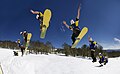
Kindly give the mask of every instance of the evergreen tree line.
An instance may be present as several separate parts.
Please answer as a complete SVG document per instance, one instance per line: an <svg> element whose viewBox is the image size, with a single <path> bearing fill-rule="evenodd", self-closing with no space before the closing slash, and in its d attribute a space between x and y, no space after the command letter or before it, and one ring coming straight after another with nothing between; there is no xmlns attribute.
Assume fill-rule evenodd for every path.
<svg viewBox="0 0 120 74"><path fill-rule="evenodd" d="M62 45L62 49L59 49L55 52L60 53L66 54L64 55L66 56L70 56L68 55L76 57L75 56L89 57L91 56L91 51L89 46L85 44L81 46L83 47L79 48L73 48L75 49L71 48L71 46L65 43ZM109 57L107 58L119 57L120 55L120 51L111 51L103 50L103 47L101 45L97 45L95 48L95 56L98 57L99 53L102 53L103 55Z"/></svg>
<svg viewBox="0 0 120 74"><path fill-rule="evenodd" d="M0 47L3 48L14 49L18 49L16 42L11 42L13 41L4 40L6 41L0 41Z"/></svg>
<svg viewBox="0 0 120 74"><path fill-rule="evenodd" d="M53 53L55 51L53 50L54 48L51 42L48 41L45 43L38 41L31 41L30 43L30 47L27 49L30 50L30 53L40 54L44 54Z"/></svg>
<svg viewBox="0 0 120 74"><path fill-rule="evenodd" d="M37 54L41 54L56 53L54 54L61 53L66 55L64 56L70 56L68 55L72 56L76 57L74 56L90 57L91 50L90 52L89 46L85 45L84 43L84 46L83 44L81 48L73 48L75 49L71 48L71 46L66 43L62 44L62 48L60 49L55 50L55 48L52 44L52 43L48 41L45 43L38 41L32 41L31 40L30 45L28 49L30 53ZM101 53L105 56L112 57L119 57L120 55L120 51L114 51L108 52L107 50L103 50L103 48L100 44L99 46L96 46L96 52L95 50L96 54L94 55L98 56L99 53ZM0 41L0 46L1 48L16 49L20 49L18 46L16 42L8 41Z"/></svg>
<svg viewBox="0 0 120 74"><path fill-rule="evenodd" d="M51 42L48 41L45 43L38 41L31 41L28 49L30 53L40 54L38 53L45 54L52 53L55 51L53 50L54 48ZM14 49L12 50L16 49L20 50L20 49L17 44L16 42L8 41L0 41L0 47L3 48ZM25 42L21 42L23 43ZM22 44L24 45L26 44Z"/></svg>
<svg viewBox="0 0 120 74"><path fill-rule="evenodd" d="M62 48L64 49L58 49L57 51L58 53L62 53L66 55L67 56L71 55L69 56L75 56L73 57L78 56L87 57L91 57L91 50L88 48L90 47L85 44L81 46L83 47L79 48L71 48L71 46L65 43L62 45ZM96 45L95 49L96 47L96 54L94 55L98 56L99 53L102 53L107 54L107 53L103 51L103 47L99 45L98 48Z"/></svg>

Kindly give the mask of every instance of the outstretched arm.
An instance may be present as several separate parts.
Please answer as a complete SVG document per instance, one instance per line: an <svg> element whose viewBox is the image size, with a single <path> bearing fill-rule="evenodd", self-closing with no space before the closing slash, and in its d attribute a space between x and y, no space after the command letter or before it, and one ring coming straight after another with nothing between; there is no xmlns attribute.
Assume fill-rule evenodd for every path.
<svg viewBox="0 0 120 74"><path fill-rule="evenodd" d="M88 40L91 41L91 37L89 36L88 35Z"/></svg>
<svg viewBox="0 0 120 74"><path fill-rule="evenodd" d="M88 40L90 40L90 36L88 36Z"/></svg>
<svg viewBox="0 0 120 74"><path fill-rule="evenodd" d="M68 29L73 30L73 29L69 27L69 25L65 22L67 21L63 21L63 23Z"/></svg>
<svg viewBox="0 0 120 74"><path fill-rule="evenodd" d="M78 12L77 19L79 19L80 15L80 7L79 5Z"/></svg>
<svg viewBox="0 0 120 74"><path fill-rule="evenodd" d="M40 12L31 10L29 11L33 14L40 14L38 13Z"/></svg>

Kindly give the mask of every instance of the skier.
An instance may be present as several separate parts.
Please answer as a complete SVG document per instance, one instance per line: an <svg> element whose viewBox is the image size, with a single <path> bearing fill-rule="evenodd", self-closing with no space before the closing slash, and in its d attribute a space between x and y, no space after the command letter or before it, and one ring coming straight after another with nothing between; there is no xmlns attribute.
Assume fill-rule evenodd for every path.
<svg viewBox="0 0 120 74"><path fill-rule="evenodd" d="M23 37L26 45L27 39L27 35L28 35L27 31L20 32L20 33Z"/></svg>
<svg viewBox="0 0 120 74"><path fill-rule="evenodd" d="M30 10L32 14L36 14L36 19L40 21L40 31L42 31L43 23L43 14L41 12L37 11Z"/></svg>
<svg viewBox="0 0 120 74"><path fill-rule="evenodd" d="M69 29L73 31L73 33L71 37L72 41L72 43L73 45L76 40L76 38L80 33L81 31L79 27L78 28L79 21L80 11L80 7L79 5L78 11L77 18L76 16L76 21L73 20L73 19L70 21L71 25L70 26L65 22L67 21L63 21L63 24Z"/></svg>
<svg viewBox="0 0 120 74"><path fill-rule="evenodd" d="M17 42L18 46L21 48L22 56L23 56L25 48L20 42L20 39L18 39Z"/></svg>
<svg viewBox="0 0 120 74"><path fill-rule="evenodd" d="M92 62L96 62L95 51L95 46L97 43L95 40L94 42L90 36L89 35L88 39L90 43L89 45L90 47L91 52Z"/></svg>
<svg viewBox="0 0 120 74"><path fill-rule="evenodd" d="M102 65L103 62L105 66L107 62L108 64L108 58L104 56L100 53L99 54L99 60L100 58L99 63Z"/></svg>

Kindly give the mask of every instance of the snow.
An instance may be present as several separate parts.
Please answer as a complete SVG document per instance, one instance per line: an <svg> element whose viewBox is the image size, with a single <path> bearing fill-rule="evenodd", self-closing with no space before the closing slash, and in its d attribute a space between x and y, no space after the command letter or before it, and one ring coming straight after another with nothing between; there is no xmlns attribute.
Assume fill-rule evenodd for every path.
<svg viewBox="0 0 120 74"><path fill-rule="evenodd" d="M62 56L55 55L55 54L44 55L38 54L40 55L31 54L23 56L24 57L18 56L13 56L13 50L0 48L0 60L2 68L4 72L4 74L120 74L120 66L119 61L120 63L120 58L113 58L107 59L110 61L107 64L102 67L98 67L100 64L98 62L94 63L91 62L91 60L80 58L68 56L70 57L67 57L62 55Z"/></svg>

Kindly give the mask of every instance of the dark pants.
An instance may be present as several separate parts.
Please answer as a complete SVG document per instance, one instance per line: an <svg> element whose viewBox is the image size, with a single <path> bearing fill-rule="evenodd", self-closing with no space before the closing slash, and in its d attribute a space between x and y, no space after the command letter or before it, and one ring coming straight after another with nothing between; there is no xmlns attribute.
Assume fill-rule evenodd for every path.
<svg viewBox="0 0 120 74"><path fill-rule="evenodd" d="M105 58L104 64L105 66L107 62L108 64L108 58Z"/></svg>
<svg viewBox="0 0 120 74"><path fill-rule="evenodd" d="M27 43L27 35L24 40L25 40L25 43Z"/></svg>
<svg viewBox="0 0 120 74"><path fill-rule="evenodd" d="M99 62L100 64L104 62L104 59L102 58L100 58Z"/></svg>
<svg viewBox="0 0 120 74"><path fill-rule="evenodd" d="M72 43L73 45L76 40L76 36L77 38L80 32L79 29L77 32L72 34L71 38L73 43Z"/></svg>
<svg viewBox="0 0 120 74"><path fill-rule="evenodd" d="M91 50L91 56L93 60L92 62L96 62L95 51Z"/></svg>
<svg viewBox="0 0 120 74"><path fill-rule="evenodd" d="M25 48L23 47L19 47L21 48L22 55L23 57L24 53Z"/></svg>
<svg viewBox="0 0 120 74"><path fill-rule="evenodd" d="M101 63L99 64L104 63L105 66L107 62L108 64L108 59L106 58L100 58L99 63Z"/></svg>

